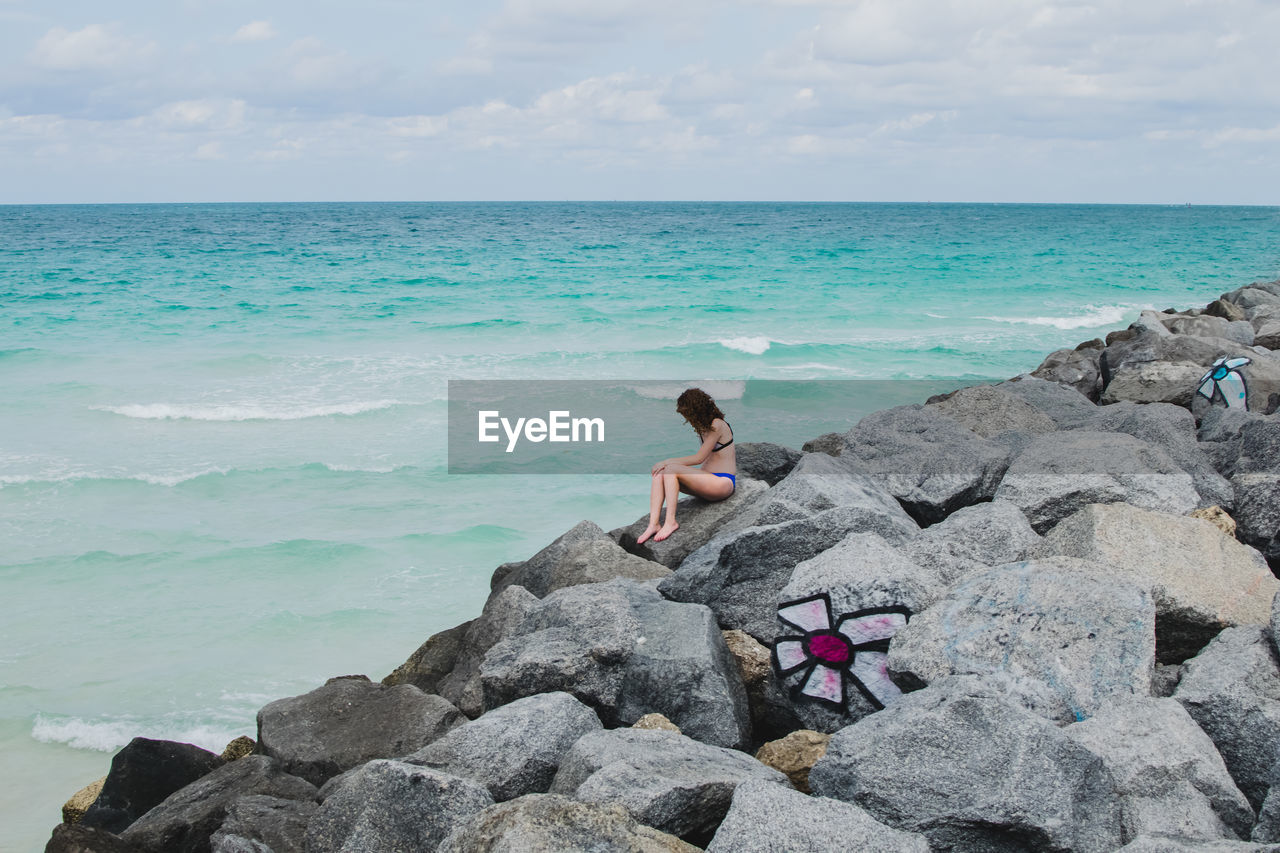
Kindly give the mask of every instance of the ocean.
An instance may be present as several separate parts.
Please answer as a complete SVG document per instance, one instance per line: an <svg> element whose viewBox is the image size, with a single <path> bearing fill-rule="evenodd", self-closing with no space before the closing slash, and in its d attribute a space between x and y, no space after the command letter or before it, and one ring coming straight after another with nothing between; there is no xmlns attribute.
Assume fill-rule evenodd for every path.
<svg viewBox="0 0 1280 853"><path fill-rule="evenodd" d="M431 634L478 615L497 564L527 557L584 517L609 530L648 511L644 475L509 476L448 474L444 430L449 379L718 379L845 379L974 381L1005 378L1034 369L1048 352L1126 326L1143 308L1196 307L1241 284L1280 277L1280 208L1120 206L718 203L334 204L0 206L0 771L0 850L41 850L67 796L106 773L112 753L136 736L187 741L217 751L238 734L253 734L256 709L345 673L382 678ZM732 392L720 400L740 441L796 441L850 424L839 412L806 436L784 435L734 419Z"/></svg>

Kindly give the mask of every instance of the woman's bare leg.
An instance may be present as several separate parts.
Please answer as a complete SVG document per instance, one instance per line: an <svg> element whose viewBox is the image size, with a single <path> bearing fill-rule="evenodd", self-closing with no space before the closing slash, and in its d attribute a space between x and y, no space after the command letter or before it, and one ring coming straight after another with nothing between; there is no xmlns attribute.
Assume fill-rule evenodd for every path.
<svg viewBox="0 0 1280 853"><path fill-rule="evenodd" d="M654 475L651 479L651 496L650 515L647 528L637 539L637 544L643 544L656 534L659 529L659 518L665 494L665 488L664 477Z"/></svg>
<svg viewBox="0 0 1280 853"><path fill-rule="evenodd" d="M733 493L733 483L724 478L691 466L670 466L664 470L663 480L665 488L666 516L664 525L653 537L654 541L662 541L669 537L679 527L676 517L676 507L681 490L707 500L715 501L725 499Z"/></svg>
<svg viewBox="0 0 1280 853"><path fill-rule="evenodd" d="M676 508L679 501L680 486L677 473L664 473L661 479L664 486L666 509L665 522L661 528L654 536L654 541L663 541L671 535L679 527L676 517Z"/></svg>

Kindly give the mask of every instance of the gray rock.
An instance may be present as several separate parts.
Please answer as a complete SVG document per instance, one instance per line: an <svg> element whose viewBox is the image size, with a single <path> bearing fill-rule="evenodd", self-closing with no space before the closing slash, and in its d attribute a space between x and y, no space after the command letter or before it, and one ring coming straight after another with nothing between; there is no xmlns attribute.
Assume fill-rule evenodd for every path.
<svg viewBox="0 0 1280 853"><path fill-rule="evenodd" d="M637 538L648 528L648 513L629 526L611 531L609 535L625 550L671 569L677 568L691 553L704 545L733 517L759 501L769 489L764 482L739 475L734 494L722 501L710 502L691 496L681 498L677 508L678 532L659 543L651 539L642 544L637 544ZM669 575L667 570L662 577Z"/></svg>
<svg viewBox="0 0 1280 853"><path fill-rule="evenodd" d="M347 778L346 782L326 799L308 825L305 841L307 853L362 853L366 851L419 851L436 850L446 837L464 821L494 803L485 788L477 783L422 767L391 760L374 760L364 765Z"/></svg>
<svg viewBox="0 0 1280 853"><path fill-rule="evenodd" d="M1260 416L1254 416L1240 421L1238 456L1232 469L1232 473L1280 473L1280 418Z"/></svg>
<svg viewBox="0 0 1280 853"><path fill-rule="evenodd" d="M1153 672L1152 685L1152 697L1167 698L1172 696L1175 691L1184 671L1184 667L1179 664L1158 664ZM1157 658L1159 654L1159 643L1157 639ZM1159 622L1159 616L1157 616L1157 625Z"/></svg>
<svg viewBox="0 0 1280 853"><path fill-rule="evenodd" d="M804 453L821 453L837 457L841 455L844 449L844 433L833 432L821 435L804 443L802 449Z"/></svg>
<svg viewBox="0 0 1280 853"><path fill-rule="evenodd" d="M490 596L480 617L470 623L459 649L453 669L438 682L438 692L469 717L478 717L484 710L483 691L480 678L480 667L489 649L521 624L528 613L538 607L538 599L521 586L510 586L500 593Z"/></svg>
<svg viewBox="0 0 1280 853"><path fill-rule="evenodd" d="M1208 304L1203 311L1205 315L1222 318L1229 321L1234 321L1247 319L1243 309L1233 304L1222 299L1218 299Z"/></svg>
<svg viewBox="0 0 1280 853"><path fill-rule="evenodd" d="M1280 662L1266 627L1248 626L1224 630L1198 655L1187 662L1186 670L1174 696L1215 743L1236 783L1255 809L1261 807L1272 779L1271 771L1280 755Z"/></svg>
<svg viewBox="0 0 1280 853"><path fill-rule="evenodd" d="M1240 841L1222 840L1185 842L1181 840L1166 837L1142 836L1132 841L1120 849L1117 853L1280 853L1280 845L1263 845Z"/></svg>
<svg viewBox="0 0 1280 853"><path fill-rule="evenodd" d="M708 853L826 853L837 850L863 850L881 853L929 853L930 847L923 835L899 831L883 824L855 804L818 797L811 797L775 784L760 782L747 782L737 786L728 812L707 849Z"/></svg>
<svg viewBox="0 0 1280 853"><path fill-rule="evenodd" d="M769 442L745 442L737 445L736 462L740 477L746 477L763 481L772 487L785 478L800 460L802 453L791 448Z"/></svg>
<svg viewBox="0 0 1280 853"><path fill-rule="evenodd" d="M503 565L493 577L491 597L514 585L522 586L539 599L553 591L575 585L594 583L620 578L648 580L667 576L671 572L661 565L628 552L592 521L582 521L525 562Z"/></svg>
<svg viewBox="0 0 1280 853"><path fill-rule="evenodd" d="M425 746L464 720L460 711L446 700L407 684L387 688L360 676L329 679L325 685L304 695L278 700L263 707L258 714L258 752L278 759L286 771L319 785L337 774L375 758L400 756Z"/></svg>
<svg viewBox="0 0 1280 853"><path fill-rule="evenodd" d="M1222 299L1244 309L1266 306L1280 305L1280 296L1274 293L1275 283L1257 283L1240 288L1223 295Z"/></svg>
<svg viewBox="0 0 1280 853"><path fill-rule="evenodd" d="M1056 383L1074 390L1092 401L1096 401L1101 391L1100 351L1093 349L1080 350L1067 348L1055 351L1045 358L1038 368L1031 373L1031 377Z"/></svg>
<svg viewBox="0 0 1280 853"><path fill-rule="evenodd" d="M1259 809L1256 822L1252 829L1249 839L1254 842L1272 844L1280 842L1280 787L1273 784Z"/></svg>
<svg viewBox="0 0 1280 853"><path fill-rule="evenodd" d="M386 686L395 686L401 684L411 684L426 693L436 693L439 683L455 668L467 632L473 624L472 620L433 635L402 664L381 681Z"/></svg>
<svg viewBox="0 0 1280 853"><path fill-rule="evenodd" d="M1270 350L1280 350L1280 318L1269 318L1257 323L1255 343Z"/></svg>
<svg viewBox="0 0 1280 853"><path fill-rule="evenodd" d="M1042 534L1060 521L1088 504L1125 502L1144 507L1180 513L1189 512L1201 503L1192 480L1163 450L1128 434L1079 430L1040 436L1018 455L1009 468L995 494L998 499L1010 501L1021 508L1036 531Z"/></svg>
<svg viewBox="0 0 1280 853"><path fill-rule="evenodd" d="M404 759L407 763L423 765L450 774L474 780L486 786L495 801L500 802L531 793L545 792L551 783L562 757L579 737L603 728L595 712L566 693L556 692L526 697L490 711L475 720L459 726L438 740Z"/></svg>
<svg viewBox="0 0 1280 853"><path fill-rule="evenodd" d="M84 826L79 823L70 824L62 823L54 828L51 838L44 848L45 853L138 853L138 848L122 840L117 836L105 830Z"/></svg>
<svg viewBox="0 0 1280 853"><path fill-rule="evenodd" d="M1100 396L1100 403L1105 405L1123 401L1142 403L1168 403L1190 408L1193 395L1206 368L1195 361L1148 361L1127 364L1114 370Z"/></svg>
<svg viewBox="0 0 1280 853"><path fill-rule="evenodd" d="M1236 493L1236 504L1234 515L1238 525L1237 536L1242 540L1259 549L1273 570L1280 571L1280 473L1276 472L1238 473L1231 480Z"/></svg>
<svg viewBox="0 0 1280 853"><path fill-rule="evenodd" d="M927 528L898 549L913 562L933 572L948 587L964 576L984 569L1019 561L1027 557L1041 540L1017 506L1002 499L960 509L941 522Z"/></svg>
<svg viewBox="0 0 1280 853"><path fill-rule="evenodd" d="M190 744L142 738L135 738L113 757L101 791L79 821L81 825L119 834L140 817L175 792L209 773L225 763L218 755Z"/></svg>
<svg viewBox="0 0 1280 853"><path fill-rule="evenodd" d="M1100 577L1121 579L1149 590L1156 606L1156 645L1161 663L1177 663L1196 653L1223 628L1251 624L1266 624L1270 617L1271 603L1280 586L1258 553L1228 536L1207 520L1145 510L1124 504L1090 505L1057 525L1037 548L1038 555L1062 555L1080 558L1102 567Z"/></svg>
<svg viewBox="0 0 1280 853"><path fill-rule="evenodd" d="M1058 727L1005 697L966 695L964 680L951 679L903 697L901 701L834 734L825 755L809 774L814 794L855 803L892 828L925 834L934 849L961 851L1036 850L1112 851L1122 844L1121 814L1113 798L1113 780L1101 760L1066 736Z"/></svg>
<svg viewBox="0 0 1280 853"><path fill-rule="evenodd" d="M229 805L227 815L220 829L210 838L214 853L244 849L247 843L251 850L256 844L273 853L303 853L306 826L319 807L315 802L284 799L262 795L243 796Z"/></svg>
<svg viewBox="0 0 1280 853"><path fill-rule="evenodd" d="M211 853L276 853L268 845L263 842L238 835L218 833L214 837L211 847ZM304 848L298 847L299 852Z"/></svg>
<svg viewBox="0 0 1280 853"><path fill-rule="evenodd" d="M1041 434L1057 430L1055 422L1028 402L1000 387L989 385L977 385L960 389L926 405L950 417L980 436L990 438L1004 432L1013 430L1034 434Z"/></svg>
<svg viewBox="0 0 1280 853"><path fill-rule="evenodd" d="M956 509L991 498L1010 460L1009 447L982 437L932 406L915 405L892 408L865 417L845 435L846 448L840 460L853 459L857 461L856 468L871 477L898 500L913 518L927 525L939 521Z"/></svg>
<svg viewBox="0 0 1280 853"><path fill-rule="evenodd" d="M141 817L120 835L123 840L148 853L208 853L212 836L226 819L228 808L241 797L256 794L292 800L313 801L318 793L314 785L301 778L286 773L278 761L264 755L252 755L224 765L176 792Z"/></svg>
<svg viewBox="0 0 1280 853"><path fill-rule="evenodd" d="M710 609L666 600L650 585L620 580L584 587L573 587L552 593L526 617L520 627L488 652L481 670L486 705L490 709L536 693L563 690L596 709L607 725L630 725L649 712L663 714L685 732L705 742L736 748L745 745L750 737L750 717L741 675Z"/></svg>
<svg viewBox="0 0 1280 853"><path fill-rule="evenodd" d="M1226 319L1209 315L1189 316L1173 315L1163 321L1165 326L1173 333L1201 337L1226 339L1247 346L1254 345L1254 330L1251 324L1244 320L1230 321Z"/></svg>
<svg viewBox="0 0 1280 853"><path fill-rule="evenodd" d="M639 823L622 807L582 803L561 795L534 794L487 808L458 827L439 848L439 853L561 853L565 851L596 851L614 853L697 853L698 849L675 837Z"/></svg>
<svg viewBox="0 0 1280 853"><path fill-rule="evenodd" d="M725 526L710 542L689 556L675 573L658 585L662 593L673 600L705 604L711 607L723 628L742 630L761 640L772 639L777 597L795 565L837 544L851 532L873 532L896 545L918 532L918 527L891 496L866 476L855 473L842 460L821 454L807 454L791 473L746 513Z"/></svg>
<svg viewBox="0 0 1280 853"><path fill-rule="evenodd" d="M1016 396L1033 406L1061 427L1069 423L1075 423L1096 410L1095 399L1073 388L1025 374L994 386L1005 392Z"/></svg>
<svg viewBox="0 0 1280 853"><path fill-rule="evenodd" d="M753 779L790 788L786 776L743 753L712 746L673 732L657 730L617 729L588 734L579 740L564 758L550 792L568 795L583 802L621 805L639 822L683 838L698 838L712 834L728 809L735 787Z"/></svg>
<svg viewBox="0 0 1280 853"><path fill-rule="evenodd" d="M1188 840L1248 838L1254 819L1253 809L1233 781L1215 746L1176 700L1136 697L1103 707L1090 719L1065 728L1064 733L1102 759L1115 780L1117 793L1121 796L1126 836L1169 835Z"/></svg>

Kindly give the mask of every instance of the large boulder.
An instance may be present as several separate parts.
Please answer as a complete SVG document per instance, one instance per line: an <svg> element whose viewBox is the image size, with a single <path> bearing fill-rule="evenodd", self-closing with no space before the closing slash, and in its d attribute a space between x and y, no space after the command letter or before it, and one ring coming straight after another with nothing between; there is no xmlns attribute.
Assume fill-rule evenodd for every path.
<svg viewBox="0 0 1280 853"><path fill-rule="evenodd" d="M689 840L703 840L715 830L728 809L735 787L752 779L788 787L786 776L742 753L705 744L674 732L618 728L586 735L576 743L562 761L550 792L568 795L587 803L621 805L639 822Z"/></svg>
<svg viewBox="0 0 1280 853"><path fill-rule="evenodd" d="M724 628L742 630L761 640L770 640L773 634L777 595L789 580L793 567L837 544L851 532L874 532L893 544L901 543L918 532L918 527L893 498L868 477L856 473L841 459L817 453L807 454L784 480L747 512L730 522L710 542L687 557L675 574L661 582L658 588L670 599L709 605Z"/></svg>
<svg viewBox="0 0 1280 853"><path fill-rule="evenodd" d="M1065 348L1053 352L1030 374L1033 378L1053 382L1072 389L1092 401L1096 401L1101 390L1100 349L1077 349Z"/></svg>
<svg viewBox="0 0 1280 853"><path fill-rule="evenodd" d="M307 827L306 853L355 853L359 851L434 851L462 822L494 803L486 789L480 784L423 767L392 760L373 760L354 771L324 801Z"/></svg>
<svg viewBox="0 0 1280 853"><path fill-rule="evenodd" d="M963 679L951 679L903 697L899 702L834 734L826 754L809 775L814 794L857 804L881 822L900 830L925 834L934 849L958 851L1070 850L1082 853L1113 851L1124 841L1119 810L1113 799L1113 780L1100 759L1068 737L1058 727L1003 696L967 696Z"/></svg>
<svg viewBox="0 0 1280 853"><path fill-rule="evenodd" d="M1138 403L1166 403L1187 407L1191 407L1193 394L1205 370L1199 363L1186 361L1143 361L1124 365L1115 370L1100 396L1100 402L1105 405L1124 401Z"/></svg>
<svg viewBox="0 0 1280 853"><path fill-rule="evenodd" d="M1061 428L1077 422L1096 410L1096 396L1087 394L1066 385L1029 375L1022 375L994 386L1000 390L1018 397L1031 405L1051 419Z"/></svg>
<svg viewBox="0 0 1280 853"><path fill-rule="evenodd" d="M597 525L590 521L582 521L525 562L503 564L496 570L491 582L492 596L513 585L520 585L539 599L556 590L575 585L595 583L618 578L649 580L667 576L671 572L659 564L626 551Z"/></svg>
<svg viewBox="0 0 1280 853"><path fill-rule="evenodd" d="M996 498L1012 502L1024 511L1034 529L1041 534L1087 504L1124 502L1144 507L1186 514L1200 505L1200 498L1191 477L1161 449L1128 434L1078 430L1041 435L1027 446L1010 465L996 492Z"/></svg>
<svg viewBox="0 0 1280 853"><path fill-rule="evenodd" d="M439 739L404 759L408 763L417 764L476 781L486 786L495 801L500 802L531 793L545 792L551 784L562 757L581 736L603 728L595 712L565 692L532 695L495 709L454 729Z"/></svg>
<svg viewBox="0 0 1280 853"><path fill-rule="evenodd" d="M472 620L432 635L402 664L382 680L382 684L389 687L401 684L411 684L426 693L435 693L441 681L452 672L457 663L466 635L472 624Z"/></svg>
<svg viewBox="0 0 1280 853"><path fill-rule="evenodd" d="M141 738L135 738L113 757L109 773L103 783L101 792L85 812L80 822L83 826L102 829L118 835L144 814L180 789L213 771L225 763L218 755L191 744Z"/></svg>
<svg viewBox="0 0 1280 853"><path fill-rule="evenodd" d="M1280 756L1280 663L1268 629L1256 625L1224 630L1198 655L1187 662L1186 669L1174 696L1215 743L1236 783L1256 810L1262 806L1272 780L1271 771Z"/></svg>
<svg viewBox="0 0 1280 853"><path fill-rule="evenodd" d="M925 529L898 549L911 561L931 571L945 587L953 584L963 576L989 568L1023 560L1040 543L1041 538L1031 527L1022 511L1013 503L1001 499L960 509L941 522Z"/></svg>
<svg viewBox="0 0 1280 853"><path fill-rule="evenodd" d="M1236 503L1234 516L1238 524L1238 537L1260 550L1274 571L1280 571L1280 472L1265 472L1261 473L1238 473L1231 480L1236 493Z"/></svg>
<svg viewBox="0 0 1280 853"><path fill-rule="evenodd" d="M738 475L734 493L727 499L713 502L690 496L681 498L677 507L678 532L659 542L651 538L641 545L636 542L647 528L649 517L647 513L628 526L611 531L609 535L625 550L673 570L677 568L689 554L706 544L728 521L761 498L768 490L765 482ZM664 577L671 572L663 572Z"/></svg>
<svg viewBox="0 0 1280 853"><path fill-rule="evenodd" d="M44 849L44 853L139 853L139 849L106 830L84 826L79 823L64 823L55 827L51 837Z"/></svg>
<svg viewBox="0 0 1280 853"><path fill-rule="evenodd" d="M274 853L304 853L306 827L318 808L318 804L311 801L292 800L262 795L248 795L240 798L229 805L226 818L219 829L211 838L212 853L242 849L253 849L253 844L259 844Z"/></svg>
<svg viewBox="0 0 1280 853"><path fill-rule="evenodd" d="M373 759L401 756L423 747L463 721L463 715L447 700L407 684L390 687L375 683L362 676L329 679L325 685L304 695L278 700L263 707L258 714L258 752L278 759L286 771L320 785L333 776Z"/></svg>
<svg viewBox="0 0 1280 853"><path fill-rule="evenodd" d="M699 849L673 836L639 823L621 806L584 803L557 794L533 794L486 808L458 826L439 848L439 853L563 853L567 851L607 851L619 853L696 853Z"/></svg>
<svg viewBox="0 0 1280 853"><path fill-rule="evenodd" d="M838 850L861 850L882 853L929 853L930 847L924 836L894 829L880 822L855 804L818 797L810 797L778 785L761 782L744 782L735 789L729 810L707 849L708 853L827 853Z"/></svg>
<svg viewBox="0 0 1280 853"><path fill-rule="evenodd" d="M1252 324L1245 320L1230 321L1224 318L1204 314L1194 316L1182 315L1169 315L1163 319L1164 325L1174 334L1226 339L1247 346L1252 346L1254 342L1254 330Z"/></svg>
<svg viewBox="0 0 1280 853"><path fill-rule="evenodd" d="M539 606L539 599L520 586L511 586L498 593L490 596L478 618L469 623L457 652L452 669L438 681L438 693L451 702L470 718L478 717L485 709L480 674L480 667L489 649L521 624L528 613Z"/></svg>
<svg viewBox="0 0 1280 853"><path fill-rule="evenodd" d="M316 787L306 780L286 772L278 761L265 755L252 755L224 765L171 795L136 821L120 837L145 853L209 853L212 835L220 829L232 804L243 797L256 794L290 800L313 801L319 795Z"/></svg>
<svg viewBox="0 0 1280 853"><path fill-rule="evenodd" d="M1041 434L1057 430L1056 423L1029 402L999 386L977 385L960 389L930 401L926 406L946 415L985 439L1007 431L1018 431L1033 434Z"/></svg>
<svg viewBox="0 0 1280 853"><path fill-rule="evenodd" d="M736 446L736 462L740 480L745 477L763 481L771 486L775 485L789 474L803 454L791 448L769 442L744 442Z"/></svg>
<svg viewBox="0 0 1280 853"><path fill-rule="evenodd" d="M1185 839L1248 838L1254 821L1254 810L1235 784L1213 743L1175 699L1135 697L1103 707L1090 719L1064 728L1066 735L1102 759L1115 780L1117 793L1121 796L1126 836L1170 835Z"/></svg>
<svg viewBox="0 0 1280 853"><path fill-rule="evenodd" d="M750 716L741 676L711 611L703 606L667 601L651 585L618 580L586 587L570 587L548 595L505 639L490 649L480 670L486 706L490 710L525 696L562 690L594 708L608 725L629 725L650 712L662 713L685 732L705 742L734 748L744 746L750 738Z"/></svg>
<svg viewBox="0 0 1280 853"><path fill-rule="evenodd" d="M1273 599L1280 586L1257 551L1228 536L1208 520L1147 510L1125 504L1089 505L1057 525L1037 548L1036 554L1073 556L1103 567L1099 577L1122 579L1150 590L1156 606L1156 645L1160 663L1178 663L1196 653L1223 628L1247 624L1260 625L1268 623Z"/></svg>
<svg viewBox="0 0 1280 853"><path fill-rule="evenodd" d="M991 498L1010 461L1011 451L1005 444L984 438L934 406L912 405L883 410L863 418L845 435L846 447L840 459L848 460L892 494L917 521L927 525L939 521L956 509Z"/></svg>
<svg viewBox="0 0 1280 853"><path fill-rule="evenodd" d="M927 685L951 675L1001 673L1013 676L1029 676L1047 684L1058 696L1064 719L1088 718L1104 703L1117 698L1149 694L1155 649L1154 608L1149 592L1123 580L1105 578L1095 566L1063 557L1012 564L967 579L953 587L937 605L915 616L894 638L888 657L888 668L903 682Z"/></svg>

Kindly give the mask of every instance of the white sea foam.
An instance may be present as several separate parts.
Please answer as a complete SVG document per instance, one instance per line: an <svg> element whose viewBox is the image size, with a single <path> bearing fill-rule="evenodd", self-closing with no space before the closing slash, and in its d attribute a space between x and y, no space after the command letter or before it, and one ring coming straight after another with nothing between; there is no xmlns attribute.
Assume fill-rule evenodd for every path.
<svg viewBox="0 0 1280 853"><path fill-rule="evenodd" d="M716 340L718 343L726 348L754 355L760 355L769 350L772 344L778 342L762 336L755 337L740 337Z"/></svg>
<svg viewBox="0 0 1280 853"><path fill-rule="evenodd" d="M714 380L710 381L694 381L687 383L650 382L626 386L638 396L648 399L675 400L685 390L690 387L700 388L717 400L726 400L741 399L746 387L746 382L742 380Z"/></svg>
<svg viewBox="0 0 1280 853"><path fill-rule="evenodd" d="M0 487L38 483L65 483L92 480L130 480L155 485L171 487L181 483L211 474L226 474L231 469L211 467L195 471L160 474L142 473L130 474L110 472L68 471L46 472L35 474L0 475Z"/></svg>
<svg viewBox="0 0 1280 853"><path fill-rule="evenodd" d="M1146 306L1123 305L1112 305L1108 306L1086 305L1083 314L1056 317L1050 316L1026 317L984 316L977 318L999 322L1044 326L1050 326L1058 329L1067 330L1082 328L1093 328L1118 324L1130 315L1139 311Z"/></svg>
<svg viewBox="0 0 1280 853"><path fill-rule="evenodd" d="M64 744L73 748L109 752L116 751L137 737L189 743L219 753L231 739L242 733L232 728L186 721L148 720L129 717L94 720L54 715L37 714L31 732L32 738L43 743Z"/></svg>
<svg viewBox="0 0 1280 853"><path fill-rule="evenodd" d="M389 408L402 404L396 400L376 400L312 406L266 406L253 404L205 406L161 403L98 407L93 408L131 418L150 420L191 420L225 422L260 420L293 420L340 415L350 416Z"/></svg>

